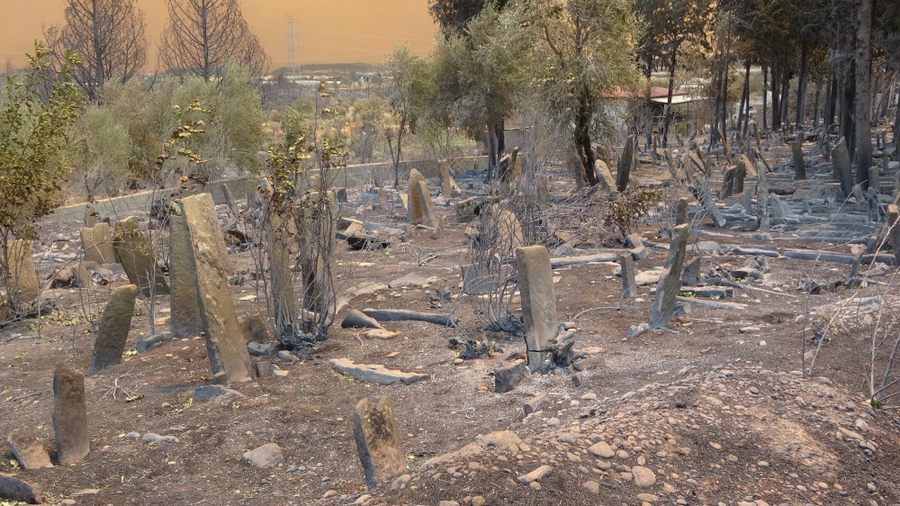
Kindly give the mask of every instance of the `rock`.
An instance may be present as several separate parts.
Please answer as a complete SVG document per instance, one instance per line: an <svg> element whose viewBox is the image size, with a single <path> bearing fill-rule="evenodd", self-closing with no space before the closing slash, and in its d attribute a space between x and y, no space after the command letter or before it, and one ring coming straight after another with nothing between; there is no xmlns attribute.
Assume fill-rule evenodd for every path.
<svg viewBox="0 0 900 506"><path fill-rule="evenodd" d="M589 448L589 452L596 457L600 457L610 459L614 457L615 453L608 443L601 441L596 443Z"/></svg>
<svg viewBox="0 0 900 506"><path fill-rule="evenodd" d="M530 472L524 475L519 475L518 480L520 483L527 484L538 481L545 477L553 471L553 467L548 465L542 465Z"/></svg>
<svg viewBox="0 0 900 506"><path fill-rule="evenodd" d="M54 371L53 383L54 405L52 417L59 463L63 465L73 464L82 460L90 451L89 433L87 425L86 398L83 374L64 364L59 364Z"/></svg>
<svg viewBox="0 0 900 506"><path fill-rule="evenodd" d="M244 395L239 392L221 385L206 385L195 388L193 396L193 402L205 402L217 397L223 396L230 397L244 397Z"/></svg>
<svg viewBox="0 0 900 506"><path fill-rule="evenodd" d="M391 486L392 491L400 490L406 487L406 486L412 478L411 474L403 474L394 480Z"/></svg>
<svg viewBox="0 0 900 506"><path fill-rule="evenodd" d="M409 373L397 370L388 369L382 365L372 364L356 364L352 360L344 358L330 360L332 367L341 373L346 374L362 381L371 382L386 385L401 382L408 385L417 381L428 379L429 375L417 373Z"/></svg>
<svg viewBox="0 0 900 506"><path fill-rule="evenodd" d="M859 418L855 420L855 428L860 432L864 433L868 431L868 424L862 419Z"/></svg>
<svg viewBox="0 0 900 506"><path fill-rule="evenodd" d="M298 362L299 358L291 352L287 350L280 350L277 354L278 358L283 361L290 363Z"/></svg>
<svg viewBox="0 0 900 506"><path fill-rule="evenodd" d="M401 335L401 332L392 331L382 328L376 329L370 329L363 333L364 336L368 338L379 339L387 340L395 338Z"/></svg>
<svg viewBox="0 0 900 506"><path fill-rule="evenodd" d="M646 323L641 323L641 324L630 327L628 331L627 338L633 338L649 330L650 330L650 324Z"/></svg>
<svg viewBox="0 0 900 506"><path fill-rule="evenodd" d="M178 439L174 436L168 435L164 436L150 432L143 435L141 439L145 442L150 443L177 443Z"/></svg>
<svg viewBox="0 0 900 506"><path fill-rule="evenodd" d="M377 321L358 310L351 310L345 317L341 324L341 328L362 328L379 329L383 327Z"/></svg>
<svg viewBox="0 0 900 506"><path fill-rule="evenodd" d="M598 495L600 492L600 486L598 482L594 481L587 481L582 484L583 489L584 488L593 494Z"/></svg>
<svg viewBox="0 0 900 506"><path fill-rule="evenodd" d="M653 503L660 501L658 495L645 493L641 493L636 495L636 497L639 501Z"/></svg>
<svg viewBox="0 0 900 506"><path fill-rule="evenodd" d="M251 356L267 356L271 354L275 351L274 345L270 343L251 342L247 344L247 350Z"/></svg>
<svg viewBox="0 0 900 506"><path fill-rule="evenodd" d="M519 359L511 364L504 366L500 366L494 370L495 382L495 393L505 393L510 391L529 374L528 367L524 360Z"/></svg>
<svg viewBox="0 0 900 506"><path fill-rule="evenodd" d="M140 433L135 431L130 431L132 432L128 432L125 436L126 439L133 440L137 440L141 438L141 434Z"/></svg>
<svg viewBox="0 0 900 506"><path fill-rule="evenodd" d="M17 433L13 433L7 439L7 445L23 469L29 470L53 467L47 452L37 439L33 436Z"/></svg>
<svg viewBox="0 0 900 506"><path fill-rule="evenodd" d="M136 341L135 347L138 353L144 353L153 349L175 338L174 334L170 332L161 332Z"/></svg>
<svg viewBox="0 0 900 506"><path fill-rule="evenodd" d="M548 400L548 396L544 393L537 393L533 398L526 402L523 409L526 416L530 414L540 410L542 405Z"/></svg>
<svg viewBox="0 0 900 506"><path fill-rule="evenodd" d="M476 441L482 446L486 448L496 448L499 450L514 453L518 453L522 441L514 432L506 430L490 433L486 435L480 435L476 437Z"/></svg>
<svg viewBox="0 0 900 506"><path fill-rule="evenodd" d="M253 450L243 453L243 459L244 461L261 468L270 468L275 466L283 460L282 450L277 444L271 443L267 443Z"/></svg>
<svg viewBox="0 0 900 506"><path fill-rule="evenodd" d="M656 474L648 468L641 466L635 466L630 469L636 485L641 488L647 488L653 486L656 482Z"/></svg>
<svg viewBox="0 0 900 506"><path fill-rule="evenodd" d="M43 495L41 490L38 486L22 480L11 474L0 473L0 499L12 501L18 501L30 504L39 504L43 502Z"/></svg>
<svg viewBox="0 0 900 506"><path fill-rule="evenodd" d="M371 490L380 482L402 472L406 464L405 455L401 449L392 404L386 396L382 396L377 402L366 399L360 400L355 407L353 417L354 435L367 486Z"/></svg>

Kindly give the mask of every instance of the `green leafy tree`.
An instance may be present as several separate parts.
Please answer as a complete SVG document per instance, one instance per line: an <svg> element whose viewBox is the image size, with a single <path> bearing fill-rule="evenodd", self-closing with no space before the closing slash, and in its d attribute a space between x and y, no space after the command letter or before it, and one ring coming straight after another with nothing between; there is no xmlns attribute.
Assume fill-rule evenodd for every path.
<svg viewBox="0 0 900 506"><path fill-rule="evenodd" d="M385 126L385 136L390 150L395 174L394 185L399 186L399 165L402 158L403 139L406 133L415 133L417 124L426 113L437 92L437 84L429 61L413 53L407 48L402 48L395 51L388 62L388 72L391 78L387 91L387 101L392 114L392 120Z"/></svg>
<svg viewBox="0 0 900 506"><path fill-rule="evenodd" d="M571 134L586 182L590 185L598 183L594 170L595 156L592 146L592 134L609 127L612 109L603 105L607 98L613 98L636 85L637 69L634 58L637 36L637 23L630 2L626 0L555 0L549 1L523 0L516 3L515 14L528 32L525 36L534 41L530 73L534 76L531 86L539 92L550 113L563 125L572 125Z"/></svg>
<svg viewBox="0 0 900 506"><path fill-rule="evenodd" d="M34 55L28 55L29 71L23 76L9 75L7 79L4 96L0 101L0 249L0 274L6 275L8 271L6 260L10 241L19 238L33 239L36 234L34 226L37 220L52 212L64 199L63 187L70 174L70 166L66 163L65 155L70 139L71 127L77 120L83 105L83 97L73 79L73 70L80 62L75 54L68 54L65 63L54 77L51 71L51 51L44 43L36 43Z"/></svg>
<svg viewBox="0 0 900 506"><path fill-rule="evenodd" d="M126 125L115 116L110 108L91 106L85 112L75 126L72 142L71 157L74 170L73 176L79 179L85 190L89 201L93 201L100 191L110 196L118 193L130 177L129 162L133 151L132 141Z"/></svg>

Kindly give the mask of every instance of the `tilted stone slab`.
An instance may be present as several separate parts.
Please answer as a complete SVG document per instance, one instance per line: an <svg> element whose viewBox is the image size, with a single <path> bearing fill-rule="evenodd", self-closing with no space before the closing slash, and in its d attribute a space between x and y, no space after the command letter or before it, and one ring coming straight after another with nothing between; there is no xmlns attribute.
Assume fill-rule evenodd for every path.
<svg viewBox="0 0 900 506"><path fill-rule="evenodd" d="M53 467L48 453L38 439L34 436L18 433L13 433L7 439L7 445L22 468L29 470Z"/></svg>
<svg viewBox="0 0 900 506"><path fill-rule="evenodd" d="M354 435L367 486L372 489L379 483L403 472L406 466L405 455L401 449L392 402L384 395L377 402L366 399L361 400L356 404L353 415Z"/></svg>
<svg viewBox="0 0 900 506"><path fill-rule="evenodd" d="M519 284L524 323L529 369L535 371L541 367L553 341L558 336L558 326L555 290L549 252L545 246L530 246L516 249Z"/></svg>
<svg viewBox="0 0 900 506"><path fill-rule="evenodd" d="M54 371L53 383L54 405L52 416L59 464L64 465L74 464L81 461L90 452L90 447L86 408L86 395L83 374L64 364L59 364Z"/></svg>
<svg viewBox="0 0 900 506"><path fill-rule="evenodd" d="M342 358L329 360L331 364L337 371L363 381L385 385L393 384L400 382L408 385L418 381L428 379L429 375L418 373L410 373L397 370L388 369L382 365L372 364L357 364L350 359Z"/></svg>
<svg viewBox="0 0 900 506"><path fill-rule="evenodd" d="M190 337L200 335L203 330L202 318L200 310L197 277L194 264L193 247L188 229L184 217L174 212L169 215L169 236L170 256L169 260L170 282L170 305L171 309L170 330L175 337Z"/></svg>
<svg viewBox="0 0 900 506"><path fill-rule="evenodd" d="M219 381L232 382L242 381L251 378L252 363L246 348L229 289L225 261L228 252L221 250L220 242L216 238L221 232L212 197L207 193L181 199L181 207L193 247L193 255L202 325L212 372L220 376Z"/></svg>
<svg viewBox="0 0 900 506"><path fill-rule="evenodd" d="M130 330L137 290L136 285L123 285L114 290L102 315L99 323L94 348L91 369L95 371L111 366L120 362L125 349L127 338Z"/></svg>
<svg viewBox="0 0 900 506"><path fill-rule="evenodd" d="M21 479L14 475L4 473L0 473L0 499L26 503L27 504L39 504L43 503L43 494L40 487Z"/></svg>
<svg viewBox="0 0 900 506"><path fill-rule="evenodd" d="M84 260L103 264L115 263L115 252L113 246L113 234L109 224L105 222L101 222L89 227L81 228L81 237L83 250Z"/></svg>
<svg viewBox="0 0 900 506"><path fill-rule="evenodd" d="M667 327L671 321L677 301L677 297L680 291L682 269L686 250L686 246L689 233L689 225L677 225L672 230L672 239L663 271L656 289L656 294L651 307L650 327L656 329Z"/></svg>
<svg viewBox="0 0 900 506"><path fill-rule="evenodd" d="M114 234L113 243L116 258L123 267L130 282L138 287L142 296L146 297L169 294L168 286L162 274L152 258L148 240L146 236L140 229L138 222L135 217L131 217L117 223Z"/></svg>

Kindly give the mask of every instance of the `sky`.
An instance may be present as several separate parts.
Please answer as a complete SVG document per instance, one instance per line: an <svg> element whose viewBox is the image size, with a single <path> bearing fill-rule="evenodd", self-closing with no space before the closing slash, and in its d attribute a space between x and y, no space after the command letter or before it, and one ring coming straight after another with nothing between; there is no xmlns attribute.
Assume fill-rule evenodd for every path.
<svg viewBox="0 0 900 506"><path fill-rule="evenodd" d="M420 53L428 52L434 43L436 26L428 14L427 0L241 0L243 13L265 48L274 68L289 64L288 49L288 17L293 16L298 34L298 63L376 63L384 61L389 53L399 46L407 46ZM0 0L0 65L10 64L17 66L25 63L24 53L32 51L34 39L42 38L43 28L62 23L65 0ZM158 39L166 25L165 0L138 0L137 4L145 12L150 50L150 64L155 65Z"/></svg>

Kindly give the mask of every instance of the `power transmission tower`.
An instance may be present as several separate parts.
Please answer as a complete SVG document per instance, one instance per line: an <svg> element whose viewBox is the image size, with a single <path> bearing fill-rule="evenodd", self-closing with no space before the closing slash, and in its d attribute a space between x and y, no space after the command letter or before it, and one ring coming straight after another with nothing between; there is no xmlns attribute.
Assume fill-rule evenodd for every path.
<svg viewBox="0 0 900 506"><path fill-rule="evenodd" d="M296 71L300 68L297 60L298 50L298 33L296 27L296 21L294 17L289 15L287 18L288 32L287 30L288 56L289 56L291 69Z"/></svg>

